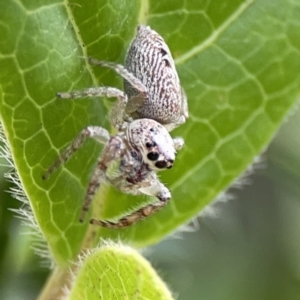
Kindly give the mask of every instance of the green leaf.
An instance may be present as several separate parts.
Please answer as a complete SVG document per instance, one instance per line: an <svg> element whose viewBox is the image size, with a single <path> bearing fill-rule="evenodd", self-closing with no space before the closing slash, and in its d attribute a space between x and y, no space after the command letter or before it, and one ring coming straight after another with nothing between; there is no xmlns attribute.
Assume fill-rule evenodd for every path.
<svg viewBox="0 0 300 300"><path fill-rule="evenodd" d="M83 247L91 247L99 239L90 240L97 235L108 238L122 239L135 246L144 246L158 241L197 214L240 175L260 152L266 147L300 94L300 5L282 0L232 1L154 1L144 2L142 7L140 1L72 1L67 3L59 1L10 1L0 10L0 109L1 119L18 172L38 223L48 243L55 261L62 266L67 266ZM92 86L105 85L122 88L122 80L116 74L103 68L90 67L83 57L90 56L100 59L122 63L129 43L139 22L147 23L165 38L174 55L181 81L189 100L190 120L171 134L184 137L186 145L178 155L174 169L162 173L161 179L172 191L172 199L169 205L160 213L125 230L112 230L102 229L77 222L88 181L101 149L97 143L90 141L47 181L42 181L42 175L58 155L83 128L89 125L109 126L107 115L110 102L100 99L66 100L56 99L55 92L81 89ZM121 194L113 188L103 186L96 197L90 217L103 218L119 216L146 200L143 196L135 197Z"/></svg>
<svg viewBox="0 0 300 300"><path fill-rule="evenodd" d="M75 281L72 285L69 297L70 300L89 299L104 299L108 300L121 299L138 299L169 300L173 299L169 291L148 262L137 252L131 248L123 246L112 245L110 246L104 246L86 257L79 269Z"/></svg>

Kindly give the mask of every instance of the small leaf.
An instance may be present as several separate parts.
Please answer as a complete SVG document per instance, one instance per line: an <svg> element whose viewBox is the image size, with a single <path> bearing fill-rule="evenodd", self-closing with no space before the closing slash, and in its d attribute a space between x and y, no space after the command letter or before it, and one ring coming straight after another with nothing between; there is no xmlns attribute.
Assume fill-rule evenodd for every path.
<svg viewBox="0 0 300 300"><path fill-rule="evenodd" d="M111 300L118 299L128 299L169 300L173 299L169 291L148 262L137 252L131 248L123 246L111 245L113 246L104 246L85 258L70 291L69 300L90 299L88 300L99 299Z"/></svg>

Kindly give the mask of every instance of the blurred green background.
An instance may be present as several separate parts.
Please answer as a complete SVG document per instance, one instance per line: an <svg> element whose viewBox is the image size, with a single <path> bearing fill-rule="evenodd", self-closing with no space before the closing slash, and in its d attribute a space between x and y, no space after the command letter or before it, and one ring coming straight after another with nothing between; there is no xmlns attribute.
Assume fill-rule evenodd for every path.
<svg viewBox="0 0 300 300"><path fill-rule="evenodd" d="M289 300L300 299L300 232L300 132L300 114L299 110L291 115L262 157L262 162L256 166L256 171L248 177L243 188L234 188L229 190L230 200L216 202L203 212L194 224L194 232L181 232L144 251L145 256L149 259L162 277L168 284L177 299L192 300L219 300L278 299ZM29 229L23 226L8 208L16 208L20 206L19 202L11 197L6 191L13 186L5 180L3 175L7 168L0 167L0 188L0 299L18 300L35 299L42 287L50 270L41 266L41 260L33 253L32 244L28 235ZM5 162L0 159L0 165Z"/></svg>

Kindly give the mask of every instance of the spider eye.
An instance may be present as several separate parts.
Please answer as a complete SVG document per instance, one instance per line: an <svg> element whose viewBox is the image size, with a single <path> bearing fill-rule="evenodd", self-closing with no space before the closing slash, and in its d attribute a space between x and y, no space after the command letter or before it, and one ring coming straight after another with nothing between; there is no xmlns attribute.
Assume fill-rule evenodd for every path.
<svg viewBox="0 0 300 300"><path fill-rule="evenodd" d="M147 158L152 161L156 161L158 159L159 155L157 152L151 152L147 154Z"/></svg>
<svg viewBox="0 0 300 300"><path fill-rule="evenodd" d="M145 144L147 148L151 148L156 146L156 143L154 142L150 143L152 142L146 142L146 144Z"/></svg>
<svg viewBox="0 0 300 300"><path fill-rule="evenodd" d="M167 162L165 161L160 161L156 162L155 166L160 169L166 168L167 166Z"/></svg>
<svg viewBox="0 0 300 300"><path fill-rule="evenodd" d="M152 142L146 142L146 144L145 144L147 148L151 148L156 146L156 143L154 142L150 143Z"/></svg>

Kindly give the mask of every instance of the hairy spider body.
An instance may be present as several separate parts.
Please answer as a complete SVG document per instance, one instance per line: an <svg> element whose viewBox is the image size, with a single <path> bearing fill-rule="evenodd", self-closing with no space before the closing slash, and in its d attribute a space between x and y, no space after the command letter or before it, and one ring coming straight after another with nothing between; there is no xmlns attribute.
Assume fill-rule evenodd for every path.
<svg viewBox="0 0 300 300"><path fill-rule="evenodd" d="M62 164L66 162L72 155L76 151L82 146L86 139L90 137L105 145L101 155L98 160L97 164L88 186L80 218L80 221L83 221L88 210L91 202L102 182L106 182L114 186L124 193L137 195L144 194L156 197L159 201L155 204L148 205L124 217L115 223L111 222L92 219L90 223L112 228L119 228L129 226L143 218L152 215L166 205L171 196L170 192L159 180L156 173L161 170L172 168L175 159L176 149L180 149L182 145L182 140L178 138L172 139L165 127L153 120L149 119L138 119L129 124L126 130L112 136L102 127L90 126L83 130L63 152L43 176L45 180Z"/></svg>
<svg viewBox="0 0 300 300"><path fill-rule="evenodd" d="M114 87L94 87L79 91L57 93L58 98L70 99L88 97L114 97L118 99L111 113L110 120L112 126L118 129L118 133L111 137L106 129L95 126L90 126L83 130L65 151L59 157L43 176L44 180L63 163L66 162L77 149L81 147L85 140L90 137L105 145L89 184L87 190L79 221L84 221L85 215L96 192L102 182L107 182L127 194L144 194L156 197L159 201L141 208L117 221L116 223L92 219L90 223L111 228L117 228L129 226L143 218L153 214L165 206L171 196L170 192L159 180L156 173L161 170L171 168L175 159L175 150L181 149L184 143L181 138L171 138L168 132L185 122L188 117L188 108L186 96L181 86L174 62L169 49L162 37L148 26L139 25L137 30L137 34L131 44L127 53L125 66L89 58L91 64L110 68L123 77L124 81L124 92Z"/></svg>

